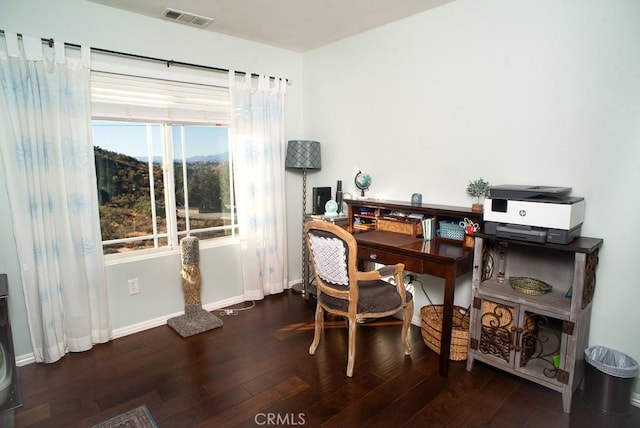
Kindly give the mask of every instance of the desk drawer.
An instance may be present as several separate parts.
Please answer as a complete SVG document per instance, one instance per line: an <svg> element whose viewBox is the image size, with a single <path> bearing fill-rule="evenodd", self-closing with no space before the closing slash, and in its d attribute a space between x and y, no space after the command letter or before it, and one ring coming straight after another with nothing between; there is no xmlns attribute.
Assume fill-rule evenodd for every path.
<svg viewBox="0 0 640 428"><path fill-rule="evenodd" d="M374 249L359 245L358 248L358 259L369 261L386 265L392 265L398 263L404 263L405 267L405 270L418 273L423 272L423 260L416 258L399 254Z"/></svg>

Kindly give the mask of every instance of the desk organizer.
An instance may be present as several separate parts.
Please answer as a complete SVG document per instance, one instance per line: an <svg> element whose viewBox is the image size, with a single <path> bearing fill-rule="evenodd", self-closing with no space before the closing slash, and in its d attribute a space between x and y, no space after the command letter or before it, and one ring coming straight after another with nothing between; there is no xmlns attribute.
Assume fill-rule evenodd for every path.
<svg viewBox="0 0 640 428"><path fill-rule="evenodd" d="M449 239L458 240L462 241L464 237L464 228L459 225L459 223L451 221L439 221L440 233L440 237Z"/></svg>
<svg viewBox="0 0 640 428"><path fill-rule="evenodd" d="M400 220L385 218L379 218L377 221L377 230L389 231L409 235L416 237L422 234L422 224L418 221L404 220Z"/></svg>

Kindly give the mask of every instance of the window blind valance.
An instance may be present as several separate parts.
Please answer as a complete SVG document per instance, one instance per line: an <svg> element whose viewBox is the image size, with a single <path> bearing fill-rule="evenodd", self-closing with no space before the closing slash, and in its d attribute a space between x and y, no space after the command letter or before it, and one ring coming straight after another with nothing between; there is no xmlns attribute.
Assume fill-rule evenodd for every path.
<svg viewBox="0 0 640 428"><path fill-rule="evenodd" d="M91 94L92 116L97 119L114 119L121 120L126 117L132 120L153 121L164 121L225 126L230 126L230 108L229 89L225 87L199 84L96 71L91 71Z"/></svg>

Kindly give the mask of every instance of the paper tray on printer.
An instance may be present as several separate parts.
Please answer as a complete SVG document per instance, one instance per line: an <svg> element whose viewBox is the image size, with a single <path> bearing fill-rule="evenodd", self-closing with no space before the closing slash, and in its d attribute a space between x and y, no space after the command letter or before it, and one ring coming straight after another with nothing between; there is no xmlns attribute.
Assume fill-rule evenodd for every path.
<svg viewBox="0 0 640 428"><path fill-rule="evenodd" d="M522 225L491 222L485 222L485 233L501 238L518 240L536 243L543 243L568 244L576 238L580 236L581 228L581 224L569 230L560 229L540 228Z"/></svg>
<svg viewBox="0 0 640 428"><path fill-rule="evenodd" d="M529 242L543 243L547 243L547 231L543 229L539 229L527 226L508 224L497 224L495 236L502 238L521 240Z"/></svg>

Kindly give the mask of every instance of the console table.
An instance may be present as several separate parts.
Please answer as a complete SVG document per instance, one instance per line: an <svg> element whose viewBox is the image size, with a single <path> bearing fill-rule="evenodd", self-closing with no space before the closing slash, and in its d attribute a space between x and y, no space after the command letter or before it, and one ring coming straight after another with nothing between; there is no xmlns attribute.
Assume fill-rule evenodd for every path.
<svg viewBox="0 0 640 428"><path fill-rule="evenodd" d="M604 242L599 238L578 237L568 244L539 244L482 234L475 237L475 258L472 281L472 305L470 321L470 341L467 370L471 370L477 360L562 393L564 412L570 413L573 394L580 383L585 369L584 352L588 343L591 310L596 284L596 270L599 250ZM548 290L535 292L519 289L516 282L510 284L509 278L533 278L553 287Z"/></svg>
<svg viewBox="0 0 640 428"><path fill-rule="evenodd" d="M436 225L441 221L453 221L457 223L466 217L481 225L482 213L474 212L470 208L425 204L416 205L406 202L366 199L345 201L348 206L348 229L353 233L358 245L358 259L362 264L366 261L383 264L403 263L407 271L435 276L444 279L443 323L440 350L439 371L442 376L446 376L448 372L456 279L462 275L472 271L473 257L473 248L463 248L463 240L443 238L437 236L430 240L425 240L421 235L421 229L410 227L412 223L409 216L404 222L403 215L417 214L433 218ZM397 221L399 227L389 227L388 221ZM384 228L380 227L381 219L384 219Z"/></svg>

